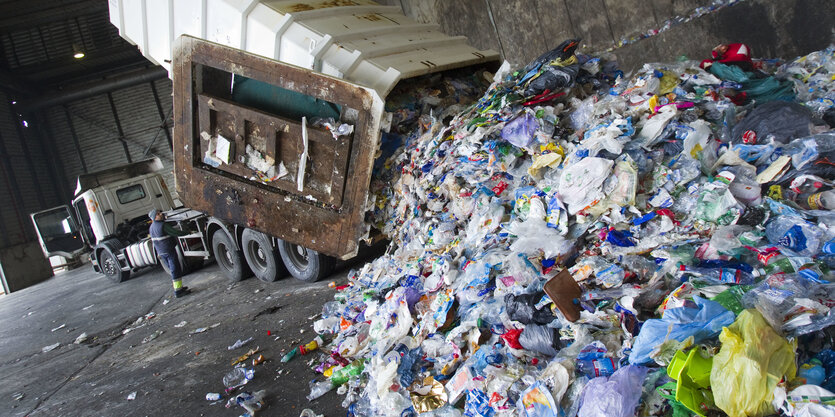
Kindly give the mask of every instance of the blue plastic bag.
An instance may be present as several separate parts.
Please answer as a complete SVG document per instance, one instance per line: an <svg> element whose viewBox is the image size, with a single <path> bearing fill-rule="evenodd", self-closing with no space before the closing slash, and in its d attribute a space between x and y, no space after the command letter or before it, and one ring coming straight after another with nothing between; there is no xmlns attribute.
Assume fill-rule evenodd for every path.
<svg viewBox="0 0 835 417"><path fill-rule="evenodd" d="M539 125L534 115L533 115L528 112L525 113L507 123L502 130L501 135L503 139L517 147L523 148L527 146L532 142L535 133Z"/></svg>
<svg viewBox="0 0 835 417"><path fill-rule="evenodd" d="M644 364L651 360L650 355L653 350L667 340L674 339L680 342L693 335L696 343L715 337L721 332L722 328L733 323L735 319L734 313L722 307L719 303L698 297L692 297L697 307L685 307L673 308L665 310L661 319L650 319L645 322L634 342L632 351L629 357L629 364Z"/></svg>

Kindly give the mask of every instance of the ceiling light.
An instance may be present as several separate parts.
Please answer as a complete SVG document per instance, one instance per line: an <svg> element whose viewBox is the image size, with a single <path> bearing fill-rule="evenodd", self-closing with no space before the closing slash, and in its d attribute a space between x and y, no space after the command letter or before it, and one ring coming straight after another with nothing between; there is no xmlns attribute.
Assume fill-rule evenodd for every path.
<svg viewBox="0 0 835 417"><path fill-rule="evenodd" d="M73 44L73 57L76 59L80 59L85 57L85 53L78 46L78 45Z"/></svg>

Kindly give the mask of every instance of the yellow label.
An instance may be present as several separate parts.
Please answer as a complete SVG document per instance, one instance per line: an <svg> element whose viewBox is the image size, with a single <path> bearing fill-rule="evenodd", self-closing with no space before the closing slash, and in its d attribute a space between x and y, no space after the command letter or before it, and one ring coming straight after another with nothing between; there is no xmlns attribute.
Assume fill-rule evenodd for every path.
<svg viewBox="0 0 835 417"><path fill-rule="evenodd" d="M822 193L817 193L810 195L807 199L808 206L813 210L820 210L822 207Z"/></svg>

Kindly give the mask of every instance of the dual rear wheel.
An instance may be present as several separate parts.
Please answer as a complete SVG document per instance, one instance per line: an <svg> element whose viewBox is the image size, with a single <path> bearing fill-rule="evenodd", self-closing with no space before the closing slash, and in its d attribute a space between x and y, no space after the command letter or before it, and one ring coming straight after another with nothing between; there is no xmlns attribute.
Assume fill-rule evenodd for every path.
<svg viewBox="0 0 835 417"><path fill-rule="evenodd" d="M278 239L274 247L271 238L260 232L249 229L244 230L241 239L241 250L238 250L231 237L224 230L218 229L212 236L212 249L218 264L223 272L231 282L236 282L254 274L260 280L266 282L273 282L289 274L302 281L309 282L314 282L329 275L333 270L335 260L316 251Z"/></svg>

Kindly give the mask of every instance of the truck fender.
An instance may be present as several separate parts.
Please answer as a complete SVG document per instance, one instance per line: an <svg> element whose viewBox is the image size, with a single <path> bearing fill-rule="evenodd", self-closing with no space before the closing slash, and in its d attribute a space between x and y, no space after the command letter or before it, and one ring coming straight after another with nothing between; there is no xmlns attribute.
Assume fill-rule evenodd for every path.
<svg viewBox="0 0 835 417"><path fill-rule="evenodd" d="M213 217L210 217L207 223L205 233L207 245L207 248L210 252L212 244L210 240L216 230L222 230L229 236L236 246L236 250L241 250L241 240L242 228L239 228L234 225Z"/></svg>
<svg viewBox="0 0 835 417"><path fill-rule="evenodd" d="M129 270L133 267L131 266L127 256L121 253L125 246L117 239L109 239L101 242L94 248L93 255L95 255L96 263L95 270L100 271L100 268L97 268L98 260L101 256L101 253L106 249L110 250L113 254L117 256L117 262L119 262L119 255L122 254L124 259L124 265L120 262L119 266L123 270Z"/></svg>

